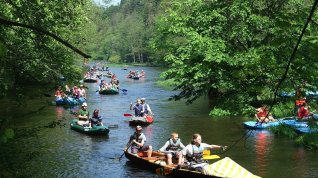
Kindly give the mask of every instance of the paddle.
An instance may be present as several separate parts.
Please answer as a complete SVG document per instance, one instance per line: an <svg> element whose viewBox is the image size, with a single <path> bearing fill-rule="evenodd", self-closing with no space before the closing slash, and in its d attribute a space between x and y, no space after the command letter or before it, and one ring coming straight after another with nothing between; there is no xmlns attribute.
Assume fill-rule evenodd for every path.
<svg viewBox="0 0 318 178"><path fill-rule="evenodd" d="M124 92L127 92L129 90L125 89L118 89Z"/></svg>
<svg viewBox="0 0 318 178"><path fill-rule="evenodd" d="M132 117L134 115L127 113L122 114L126 117Z"/></svg>
<svg viewBox="0 0 318 178"><path fill-rule="evenodd" d="M202 159L207 160L218 159L221 157L217 155L207 155L202 157L204 158Z"/></svg>
<svg viewBox="0 0 318 178"><path fill-rule="evenodd" d="M113 125L108 125L108 128L118 128L118 124L111 124Z"/></svg>
<svg viewBox="0 0 318 178"><path fill-rule="evenodd" d="M132 144L132 140L129 144L129 145L124 152L119 158L119 162L120 160L123 156L125 153L125 151L126 153L131 146Z"/></svg>

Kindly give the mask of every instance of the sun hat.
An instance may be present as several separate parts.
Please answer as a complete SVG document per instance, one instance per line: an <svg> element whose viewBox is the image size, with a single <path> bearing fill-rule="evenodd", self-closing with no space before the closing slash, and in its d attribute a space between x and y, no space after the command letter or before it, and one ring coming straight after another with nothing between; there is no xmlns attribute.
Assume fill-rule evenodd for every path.
<svg viewBox="0 0 318 178"><path fill-rule="evenodd" d="M87 107L87 103L84 102L82 105L82 107L86 107L85 106Z"/></svg>

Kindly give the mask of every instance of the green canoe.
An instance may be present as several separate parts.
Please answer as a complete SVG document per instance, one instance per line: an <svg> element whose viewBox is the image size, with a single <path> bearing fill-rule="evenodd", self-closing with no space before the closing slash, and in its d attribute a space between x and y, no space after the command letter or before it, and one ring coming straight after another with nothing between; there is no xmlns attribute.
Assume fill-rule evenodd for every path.
<svg viewBox="0 0 318 178"><path fill-rule="evenodd" d="M106 95L110 95L119 94L119 90L118 89L110 88L112 89L101 90L100 89L99 94Z"/></svg>
<svg viewBox="0 0 318 178"><path fill-rule="evenodd" d="M88 134L95 135L107 135L109 132L109 128L106 126L94 126L90 128L88 127L83 127L82 125L78 125L77 123L78 119L73 119L72 121L71 119L70 125L71 129L76 130L76 131Z"/></svg>

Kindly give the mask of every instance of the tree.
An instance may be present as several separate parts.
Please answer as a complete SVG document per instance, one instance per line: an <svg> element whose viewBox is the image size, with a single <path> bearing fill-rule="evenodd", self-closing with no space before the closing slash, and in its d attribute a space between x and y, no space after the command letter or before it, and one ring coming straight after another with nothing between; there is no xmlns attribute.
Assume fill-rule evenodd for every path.
<svg viewBox="0 0 318 178"><path fill-rule="evenodd" d="M290 54L311 7L311 3L300 1L281 1L277 0L257 1L238 0L230 1L218 0L214 1L196 0L187 0L170 2L170 7L158 26L159 30L155 46L157 48L166 50L165 60L171 67L163 75L168 79L173 78L180 84L175 88L182 91L173 99L187 98L188 104L203 95L208 95L215 107L230 111L234 114L241 114L245 108L258 105L260 99L265 100L270 98L275 87L286 66ZM282 90L289 90L294 88L294 84L300 83L302 79L315 87L318 83L314 79L318 77L318 73L315 71L317 59L316 55L317 47L316 43L313 39L317 33L317 26L313 25L309 27L289 74L289 81L283 84Z"/></svg>

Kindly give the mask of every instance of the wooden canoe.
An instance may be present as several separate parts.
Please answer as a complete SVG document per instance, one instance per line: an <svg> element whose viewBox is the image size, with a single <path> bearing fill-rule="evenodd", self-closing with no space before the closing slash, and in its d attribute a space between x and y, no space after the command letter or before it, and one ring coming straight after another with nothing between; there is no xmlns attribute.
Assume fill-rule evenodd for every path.
<svg viewBox="0 0 318 178"><path fill-rule="evenodd" d="M125 157L131 161L136 165L153 171L160 175L164 175L168 176L179 177L186 178L184 177L199 178L216 178L216 176L206 175L205 175L200 172L196 171L191 171L186 169L180 168L182 169L176 169L177 165L162 165L162 162L166 160L164 154L160 153L154 151L151 158L143 157L145 156L140 157L127 151L125 153Z"/></svg>
<svg viewBox="0 0 318 178"><path fill-rule="evenodd" d="M226 157L211 164L206 165L204 169L205 174L199 171L194 170L190 170L184 167L178 168L176 164L170 165L165 165L165 156L161 153L154 151L151 157L149 159L143 151L142 154L135 155L137 154L132 154L126 151L125 154L126 158L133 162L136 166L140 165L140 167L149 169L155 172L160 175L164 175L176 177L180 177L185 178L183 177L200 178L223 177L242 178L240 177L249 178L261 178L258 176L253 174L238 164L234 161L227 157Z"/></svg>

